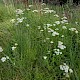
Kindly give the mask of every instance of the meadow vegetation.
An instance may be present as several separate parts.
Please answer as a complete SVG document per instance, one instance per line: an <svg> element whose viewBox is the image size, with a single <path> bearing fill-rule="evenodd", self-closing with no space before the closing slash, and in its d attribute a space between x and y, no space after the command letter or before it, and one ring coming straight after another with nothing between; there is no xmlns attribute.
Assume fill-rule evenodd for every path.
<svg viewBox="0 0 80 80"><path fill-rule="evenodd" d="M35 5L29 5L29 8L25 9L24 8L20 6L20 9L18 5L18 8L11 5L7 6L9 7L4 7L4 5L0 3L0 80L80 80L80 8L78 7L75 8L71 6L65 5L61 7L62 6L58 6L41 4L41 6L37 4Z"/></svg>

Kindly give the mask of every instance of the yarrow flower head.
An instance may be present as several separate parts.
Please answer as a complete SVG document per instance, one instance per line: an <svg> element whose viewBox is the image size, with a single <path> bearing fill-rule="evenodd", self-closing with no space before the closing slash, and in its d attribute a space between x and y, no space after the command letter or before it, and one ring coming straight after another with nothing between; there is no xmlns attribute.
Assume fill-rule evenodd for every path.
<svg viewBox="0 0 80 80"><path fill-rule="evenodd" d="M3 52L3 50L1 46L0 47L0 52Z"/></svg>
<svg viewBox="0 0 80 80"><path fill-rule="evenodd" d="M2 56L1 61L4 62L8 59L9 59L9 56L5 56L7 57L3 57Z"/></svg>
<svg viewBox="0 0 80 80"><path fill-rule="evenodd" d="M17 48L13 46L12 49L13 51Z"/></svg>
<svg viewBox="0 0 80 80"><path fill-rule="evenodd" d="M69 71L71 73L73 73L73 70L70 68L69 67L66 63L63 63L63 65L60 65L60 70L64 71L64 75L67 77L69 77L69 73L68 75Z"/></svg>
<svg viewBox="0 0 80 80"><path fill-rule="evenodd" d="M22 23L25 18L23 17L21 18L17 18L17 23Z"/></svg>
<svg viewBox="0 0 80 80"><path fill-rule="evenodd" d="M49 42L52 44L55 42L51 41Z"/></svg>
<svg viewBox="0 0 80 80"><path fill-rule="evenodd" d="M52 34L52 36L56 36L60 34L59 33L55 31L53 31Z"/></svg>
<svg viewBox="0 0 80 80"><path fill-rule="evenodd" d="M53 16L58 17L60 16L56 14Z"/></svg>
<svg viewBox="0 0 80 80"><path fill-rule="evenodd" d="M7 61L6 60L6 57L2 57L1 60L3 62Z"/></svg>
<svg viewBox="0 0 80 80"><path fill-rule="evenodd" d="M34 5L29 5L29 9L30 8Z"/></svg>
<svg viewBox="0 0 80 80"><path fill-rule="evenodd" d="M51 27L53 25L51 24L46 24L47 28Z"/></svg>
<svg viewBox="0 0 80 80"><path fill-rule="evenodd" d="M60 23L60 21L55 21L55 24L59 25Z"/></svg>
<svg viewBox="0 0 80 80"><path fill-rule="evenodd" d="M47 56L43 56L44 59L47 59Z"/></svg>
<svg viewBox="0 0 80 80"><path fill-rule="evenodd" d="M57 55L61 54L63 53L59 50L61 49L54 49L54 53Z"/></svg>
<svg viewBox="0 0 80 80"><path fill-rule="evenodd" d="M17 16L18 15L24 14L23 11L24 10L18 9L16 11Z"/></svg>
<svg viewBox="0 0 80 80"><path fill-rule="evenodd" d="M67 27L66 26L62 26L62 29L67 29Z"/></svg>
<svg viewBox="0 0 80 80"><path fill-rule="evenodd" d="M69 28L70 31L74 31L77 35L78 32L76 28Z"/></svg>
<svg viewBox="0 0 80 80"><path fill-rule="evenodd" d="M62 49L62 50L66 48L66 46L62 44L64 43L60 41L58 41L58 48Z"/></svg>
<svg viewBox="0 0 80 80"><path fill-rule="evenodd" d="M16 46L19 44L15 43L15 47Z"/></svg>
<svg viewBox="0 0 80 80"><path fill-rule="evenodd" d="M31 12L36 12L37 14L38 10L34 10Z"/></svg>
<svg viewBox="0 0 80 80"><path fill-rule="evenodd" d="M11 19L10 21L11 23L15 23L15 19Z"/></svg>

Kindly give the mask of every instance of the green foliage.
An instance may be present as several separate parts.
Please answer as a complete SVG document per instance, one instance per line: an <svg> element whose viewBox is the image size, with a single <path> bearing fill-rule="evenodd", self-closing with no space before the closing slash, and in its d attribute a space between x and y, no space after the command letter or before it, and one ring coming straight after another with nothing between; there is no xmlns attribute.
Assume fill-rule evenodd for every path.
<svg viewBox="0 0 80 80"><path fill-rule="evenodd" d="M69 23L67 24L58 24L54 23L57 21L61 21L62 15L64 11L65 13L65 9L61 7L56 7L56 8L53 6L50 7L58 12L55 13L60 15L60 17L53 16L56 14L54 13L45 13L41 14L40 12L31 12L35 9L32 8L31 10L24 10L24 14L18 16L15 18L15 12L13 6L10 10L8 7L9 11L8 13L8 10L7 12L5 7L0 7L1 17L0 16L1 21L0 26L0 46L4 47L3 48L3 52L0 53L0 59L4 56L9 56L9 59L4 62L1 62L0 60L0 79L3 80L79 80L80 78L80 56L79 51L80 53L80 33L76 34L75 31L71 31L68 29L75 28L79 31L79 26L80 26L79 22L80 20L76 18L77 14L73 13L74 17L73 15L72 18L69 19ZM64 71L60 70L59 66L64 63L66 63L73 71L73 73L68 75L71 77L67 78L63 75ZM54 49L57 49L58 43L58 41L62 41L63 43L66 47L67 48L63 50L59 50L63 53L60 55L53 55L55 54ZM56 36L52 36L52 33L48 32L49 31L47 27L46 29L44 28L48 26L47 25L47 24L51 24L51 26L49 26L49 28L59 33L60 34ZM25 18L21 23L20 21L17 25L18 20L17 19L20 18ZM12 24L10 21L12 19L16 18L15 19L15 23ZM66 29L62 29L62 26L66 26L68 28ZM73 23L75 22L75 18L77 23L78 24ZM47 57L45 60L44 56L48 56ZM12 48L13 47L16 49L12 50ZM52 40L55 43L51 43ZM52 25L54 24L56 24L56 26ZM60 30L55 30L58 28ZM64 37L60 37L63 35L64 35ZM76 11L78 14L80 13ZM18 45L14 44L17 43ZM4 10L1 9L5 8L4 9ZM40 30L39 28L40 25ZM48 38L50 39L45 39ZM72 11L71 9L70 11ZM71 12L70 13L71 15ZM48 52L49 51L51 52Z"/></svg>

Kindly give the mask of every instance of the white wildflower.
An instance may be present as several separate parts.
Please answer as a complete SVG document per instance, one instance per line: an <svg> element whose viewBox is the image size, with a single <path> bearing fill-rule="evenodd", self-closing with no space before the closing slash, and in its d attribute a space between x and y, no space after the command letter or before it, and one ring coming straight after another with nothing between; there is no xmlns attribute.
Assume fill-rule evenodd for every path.
<svg viewBox="0 0 80 80"><path fill-rule="evenodd" d="M26 24L27 27L29 27L29 24Z"/></svg>
<svg viewBox="0 0 80 80"><path fill-rule="evenodd" d="M62 45L63 43L64 42L58 41L58 45Z"/></svg>
<svg viewBox="0 0 80 80"><path fill-rule="evenodd" d="M54 53L57 55L62 54L62 51L61 53L59 49L54 49Z"/></svg>
<svg viewBox="0 0 80 80"><path fill-rule="evenodd" d="M15 50L17 48L13 46L12 49L13 50Z"/></svg>
<svg viewBox="0 0 80 80"><path fill-rule="evenodd" d="M15 43L15 47L16 46L19 44Z"/></svg>
<svg viewBox="0 0 80 80"><path fill-rule="evenodd" d="M70 31L74 31L77 35L78 32L76 28L69 28Z"/></svg>
<svg viewBox="0 0 80 80"><path fill-rule="evenodd" d="M11 19L10 21L11 23L15 23L15 19Z"/></svg>
<svg viewBox="0 0 80 80"><path fill-rule="evenodd" d="M46 42L45 38L43 41Z"/></svg>
<svg viewBox="0 0 80 80"><path fill-rule="evenodd" d="M6 59L9 59L9 56L6 56Z"/></svg>
<svg viewBox="0 0 80 80"><path fill-rule="evenodd" d="M67 73L65 73L65 77L69 78L69 74Z"/></svg>
<svg viewBox="0 0 80 80"><path fill-rule="evenodd" d="M56 26L56 24L53 24L53 26Z"/></svg>
<svg viewBox="0 0 80 80"><path fill-rule="evenodd" d="M47 59L47 56L43 56L44 59Z"/></svg>
<svg viewBox="0 0 80 80"><path fill-rule="evenodd" d="M78 24L78 22L75 22L75 24Z"/></svg>
<svg viewBox="0 0 80 80"><path fill-rule="evenodd" d="M29 7L32 7L34 5L29 5Z"/></svg>
<svg viewBox="0 0 80 80"><path fill-rule="evenodd" d="M37 26L39 30L40 28L41 30L41 26Z"/></svg>
<svg viewBox="0 0 80 80"><path fill-rule="evenodd" d="M76 29L75 33L78 34L78 31Z"/></svg>
<svg viewBox="0 0 80 80"><path fill-rule="evenodd" d="M17 18L17 23L22 23L24 19L24 17L20 18Z"/></svg>
<svg viewBox="0 0 80 80"><path fill-rule="evenodd" d="M59 25L60 23L60 21L55 21L55 24Z"/></svg>
<svg viewBox="0 0 80 80"><path fill-rule="evenodd" d="M43 32L45 30L40 30L40 32Z"/></svg>
<svg viewBox="0 0 80 80"><path fill-rule="evenodd" d="M68 25L68 20L62 20L61 22L62 24L67 23Z"/></svg>
<svg viewBox="0 0 80 80"><path fill-rule="evenodd" d="M58 48L62 49L62 50L66 48L66 46L62 45L58 45Z"/></svg>
<svg viewBox="0 0 80 80"><path fill-rule="evenodd" d="M62 29L67 29L67 27L66 26L62 26Z"/></svg>
<svg viewBox="0 0 80 80"><path fill-rule="evenodd" d="M49 10L49 8L44 8L45 10Z"/></svg>
<svg viewBox="0 0 80 80"><path fill-rule="evenodd" d="M46 13L55 13L55 11L53 10L43 10L45 14Z"/></svg>
<svg viewBox="0 0 80 80"><path fill-rule="evenodd" d="M51 44L55 42L51 41L50 44L51 42Z"/></svg>
<svg viewBox="0 0 80 80"><path fill-rule="evenodd" d="M59 33L55 31L53 31L52 36L56 36L60 34Z"/></svg>
<svg viewBox="0 0 80 80"><path fill-rule="evenodd" d="M1 46L0 47L0 52L3 52L3 50Z"/></svg>
<svg viewBox="0 0 80 80"><path fill-rule="evenodd" d="M73 70L71 69L68 70L70 71L68 72L73 73Z"/></svg>
<svg viewBox="0 0 80 80"><path fill-rule="evenodd" d="M41 4L42 6L47 4L44 3Z"/></svg>
<svg viewBox="0 0 80 80"><path fill-rule="evenodd" d="M48 32L54 32L54 30L50 28L48 28Z"/></svg>
<svg viewBox="0 0 80 80"><path fill-rule="evenodd" d="M65 35L60 36L63 38L64 36Z"/></svg>
<svg viewBox="0 0 80 80"><path fill-rule="evenodd" d="M34 10L31 12L38 12L38 10Z"/></svg>
<svg viewBox="0 0 80 80"><path fill-rule="evenodd" d="M6 60L6 57L2 57L1 60L3 62L7 61Z"/></svg>
<svg viewBox="0 0 80 80"><path fill-rule="evenodd" d="M60 65L60 69L63 70L64 70L65 73L68 73L69 69L69 67L70 66L66 65L66 63L63 63L63 65Z"/></svg>
<svg viewBox="0 0 80 80"><path fill-rule="evenodd" d="M62 49L62 50L66 48L66 46L62 44L64 43L60 41L58 41L58 48Z"/></svg>
<svg viewBox="0 0 80 80"><path fill-rule="evenodd" d="M49 40L51 38L46 38L46 40Z"/></svg>
<svg viewBox="0 0 80 80"><path fill-rule="evenodd" d="M46 24L47 26L47 28L52 26L52 24Z"/></svg>
<svg viewBox="0 0 80 80"><path fill-rule="evenodd" d="M29 7L28 9L27 7L27 11L30 11Z"/></svg>
<svg viewBox="0 0 80 80"><path fill-rule="evenodd" d="M67 19L67 17L63 16L65 17L61 18L63 20Z"/></svg>
<svg viewBox="0 0 80 80"><path fill-rule="evenodd" d="M54 29L57 30L59 30L59 28Z"/></svg>
<svg viewBox="0 0 80 80"><path fill-rule="evenodd" d="M18 9L16 11L17 16L18 15L24 14L23 11L24 10Z"/></svg>
<svg viewBox="0 0 80 80"><path fill-rule="evenodd" d="M76 31L76 28L69 28L70 31Z"/></svg>
<svg viewBox="0 0 80 80"><path fill-rule="evenodd" d="M63 22L68 23L68 20L63 20Z"/></svg>
<svg viewBox="0 0 80 80"><path fill-rule="evenodd" d="M56 14L53 16L58 17L60 16Z"/></svg>
<svg viewBox="0 0 80 80"><path fill-rule="evenodd" d="M66 63L63 63L63 65L60 65L60 70L64 71L63 75L66 75L64 76L69 77L69 72L72 73L73 73L73 70L70 68L69 67Z"/></svg>
<svg viewBox="0 0 80 80"><path fill-rule="evenodd" d="M51 51L48 51L47 54L50 54Z"/></svg>

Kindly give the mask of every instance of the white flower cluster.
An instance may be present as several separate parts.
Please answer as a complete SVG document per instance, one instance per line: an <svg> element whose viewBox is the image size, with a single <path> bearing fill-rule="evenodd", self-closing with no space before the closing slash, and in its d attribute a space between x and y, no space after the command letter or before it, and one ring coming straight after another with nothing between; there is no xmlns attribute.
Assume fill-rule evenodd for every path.
<svg viewBox="0 0 80 80"><path fill-rule="evenodd" d="M60 21L55 21L55 24L59 25L60 23Z"/></svg>
<svg viewBox="0 0 80 80"><path fill-rule="evenodd" d="M0 52L3 52L3 49L0 45Z"/></svg>
<svg viewBox="0 0 80 80"><path fill-rule="evenodd" d="M67 27L66 26L62 26L62 29L67 29Z"/></svg>
<svg viewBox="0 0 80 80"><path fill-rule="evenodd" d="M29 5L29 8L33 7L33 5Z"/></svg>
<svg viewBox="0 0 80 80"><path fill-rule="evenodd" d="M52 36L58 36L59 34L59 33L50 28L48 28L48 32L52 32Z"/></svg>
<svg viewBox="0 0 80 80"><path fill-rule="evenodd" d="M51 27L53 25L51 24L46 24L47 28Z"/></svg>
<svg viewBox="0 0 80 80"><path fill-rule="evenodd" d="M66 47L67 46L63 45L63 42L59 41L58 41L58 48L62 49L63 51Z"/></svg>
<svg viewBox="0 0 80 80"><path fill-rule="evenodd" d="M12 51L14 51L15 50L17 45L19 44L15 43L15 46L12 47Z"/></svg>
<svg viewBox="0 0 80 80"><path fill-rule="evenodd" d="M68 18L65 16L62 18L60 19L64 20Z"/></svg>
<svg viewBox="0 0 80 80"><path fill-rule="evenodd" d="M45 8L41 10L42 12L47 13L56 13L56 11L52 10L49 9L49 8Z"/></svg>
<svg viewBox="0 0 80 80"><path fill-rule="evenodd" d="M73 70L70 68L69 67L66 63L63 63L63 65L60 65L60 70L64 71L64 75L67 77L69 77L69 72L72 73L73 73Z"/></svg>
<svg viewBox="0 0 80 80"><path fill-rule="evenodd" d="M76 28L69 28L69 30L75 32L77 35L78 32Z"/></svg>
<svg viewBox="0 0 80 80"><path fill-rule="evenodd" d="M56 36L60 34L59 33L55 31L53 31L52 34L52 36Z"/></svg>
<svg viewBox="0 0 80 80"><path fill-rule="evenodd" d="M6 57L2 57L1 60L3 62L4 62L8 59L10 58L7 56Z"/></svg>
<svg viewBox="0 0 80 80"><path fill-rule="evenodd" d="M10 21L11 23L15 23L15 19L11 19Z"/></svg>
<svg viewBox="0 0 80 80"><path fill-rule="evenodd" d="M16 11L16 15L19 15L24 14L23 11L24 10L18 9Z"/></svg>
<svg viewBox="0 0 80 80"><path fill-rule="evenodd" d="M40 5L44 6L47 4L43 3Z"/></svg>
<svg viewBox="0 0 80 80"><path fill-rule="evenodd" d="M60 16L56 14L53 16L58 17Z"/></svg>
<svg viewBox="0 0 80 80"><path fill-rule="evenodd" d="M47 56L43 56L43 59L47 59Z"/></svg>
<svg viewBox="0 0 80 80"><path fill-rule="evenodd" d="M53 10L43 10L45 14L46 13L55 13L55 11Z"/></svg>
<svg viewBox="0 0 80 80"><path fill-rule="evenodd" d="M39 30L40 28L41 30L41 26L37 26Z"/></svg>
<svg viewBox="0 0 80 80"><path fill-rule="evenodd" d="M65 17L61 18L62 19L61 23L64 24L64 23L68 24L68 22L67 17L63 16Z"/></svg>
<svg viewBox="0 0 80 80"><path fill-rule="evenodd" d="M17 23L22 23L25 18L23 17L21 18L17 18Z"/></svg>
<svg viewBox="0 0 80 80"><path fill-rule="evenodd" d="M55 42L51 41L49 42L52 44Z"/></svg>
<svg viewBox="0 0 80 80"><path fill-rule="evenodd" d="M60 49L54 49L54 53L57 55L62 54L62 52L60 52Z"/></svg>
<svg viewBox="0 0 80 80"><path fill-rule="evenodd" d="M34 10L31 12L36 12L37 14L38 10Z"/></svg>

